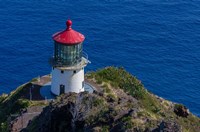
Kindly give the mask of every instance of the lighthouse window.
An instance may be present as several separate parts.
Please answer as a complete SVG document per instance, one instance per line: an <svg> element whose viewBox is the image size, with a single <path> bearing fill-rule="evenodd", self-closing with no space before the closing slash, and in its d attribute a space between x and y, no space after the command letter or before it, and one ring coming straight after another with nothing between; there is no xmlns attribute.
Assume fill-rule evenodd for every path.
<svg viewBox="0 0 200 132"><path fill-rule="evenodd" d="M57 65L62 66L70 66L75 65L81 61L82 55L82 43L81 43L74 45L64 45L57 43L55 43L55 51L54 55L55 59Z"/></svg>
<svg viewBox="0 0 200 132"><path fill-rule="evenodd" d="M82 83L82 89L84 86L84 80Z"/></svg>
<svg viewBox="0 0 200 132"><path fill-rule="evenodd" d="M62 69L61 71L62 75L64 72Z"/></svg>

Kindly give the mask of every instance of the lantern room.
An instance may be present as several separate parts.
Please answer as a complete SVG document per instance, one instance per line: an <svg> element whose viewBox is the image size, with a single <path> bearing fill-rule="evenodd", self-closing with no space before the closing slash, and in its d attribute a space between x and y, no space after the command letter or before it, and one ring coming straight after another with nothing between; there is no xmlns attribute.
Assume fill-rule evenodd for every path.
<svg viewBox="0 0 200 132"><path fill-rule="evenodd" d="M72 29L72 21L70 20L69 19L66 23L67 27L66 30L59 32L53 35L54 45L54 53L53 62L53 66L72 66L77 64L81 62L83 50L83 48L82 44L85 38L81 33L77 32L76 31Z"/></svg>

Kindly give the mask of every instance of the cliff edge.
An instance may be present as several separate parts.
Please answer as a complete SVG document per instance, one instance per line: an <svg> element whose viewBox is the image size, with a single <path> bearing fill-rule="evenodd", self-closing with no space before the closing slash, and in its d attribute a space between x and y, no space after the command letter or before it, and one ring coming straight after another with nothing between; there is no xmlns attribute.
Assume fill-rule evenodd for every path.
<svg viewBox="0 0 200 132"><path fill-rule="evenodd" d="M157 132L161 131L170 132L180 132L184 131L197 132L200 130L200 119L192 114L184 105L174 103L166 100L151 93L146 90L141 82L122 68L112 67L106 67L106 68L86 74L86 81L94 86L96 89L93 93L83 92L78 94L74 93L70 93L59 96L54 100L47 104L45 103L30 101L22 98L19 93L17 97L11 97L14 95L0 96L0 109L0 117L1 127L0 131L4 131L8 130L7 115L19 112L22 108L26 108L26 109L37 106L43 106L43 111L32 119L22 131L34 132L36 131L45 132L64 131L62 132L73 131L83 131L104 132L109 131L114 132L119 131L152 132ZM17 111L10 110L3 114L8 109L11 107L16 108L16 106L20 107L15 110ZM27 103L21 103L25 101ZM18 101L18 106L16 101Z"/></svg>

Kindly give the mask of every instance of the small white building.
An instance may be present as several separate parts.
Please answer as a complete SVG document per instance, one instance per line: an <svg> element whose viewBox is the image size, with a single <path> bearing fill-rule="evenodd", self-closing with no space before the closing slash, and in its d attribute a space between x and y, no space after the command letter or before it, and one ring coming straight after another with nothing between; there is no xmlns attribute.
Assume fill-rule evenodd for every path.
<svg viewBox="0 0 200 132"><path fill-rule="evenodd" d="M71 28L72 24L72 20L68 20L66 23L67 27L66 30L57 33L53 35L54 45L54 54L52 58L51 59L52 71L51 92L56 95L58 95L69 92L73 92L78 93L84 91L84 67L89 63L88 59L87 54L83 52L83 42L85 38L82 34L76 31Z"/></svg>

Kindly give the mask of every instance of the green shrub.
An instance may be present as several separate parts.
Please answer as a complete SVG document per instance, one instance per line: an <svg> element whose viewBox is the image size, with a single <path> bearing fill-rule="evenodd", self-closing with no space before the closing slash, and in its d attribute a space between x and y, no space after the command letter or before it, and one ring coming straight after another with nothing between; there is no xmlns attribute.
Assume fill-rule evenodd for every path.
<svg viewBox="0 0 200 132"><path fill-rule="evenodd" d="M111 91L111 89L107 87L105 87L104 90L105 93L110 93Z"/></svg>
<svg viewBox="0 0 200 132"><path fill-rule="evenodd" d="M181 104L175 104L174 109L184 108L183 107L185 106Z"/></svg>
<svg viewBox="0 0 200 132"><path fill-rule="evenodd" d="M109 132L109 126L105 125L107 126L102 126L102 132Z"/></svg>
<svg viewBox="0 0 200 132"><path fill-rule="evenodd" d="M29 82L34 82L38 81L38 78L34 78Z"/></svg>
<svg viewBox="0 0 200 132"><path fill-rule="evenodd" d="M125 116L127 117L123 117L122 120L124 122L131 121L132 118L129 116Z"/></svg>
<svg viewBox="0 0 200 132"><path fill-rule="evenodd" d="M102 81L110 82L111 86L115 87L116 88L118 87L122 89L130 94L134 97L140 99L138 98L143 98L146 92L142 85L140 81L139 81L134 77L123 69L124 68L111 67L107 67L107 68L100 70L97 71L95 76L95 80L96 78L98 84L101 83L102 83Z"/></svg>
<svg viewBox="0 0 200 132"><path fill-rule="evenodd" d="M132 118L129 116L125 117L122 118L122 122L124 122L125 126L123 126L127 129L128 127L128 129L133 128L133 125Z"/></svg>
<svg viewBox="0 0 200 132"><path fill-rule="evenodd" d="M103 105L104 101L103 99L99 98L95 98L93 101L93 106L95 106L95 107Z"/></svg>
<svg viewBox="0 0 200 132"><path fill-rule="evenodd" d="M4 122L0 124L0 132L8 132L8 124L5 122Z"/></svg>
<svg viewBox="0 0 200 132"><path fill-rule="evenodd" d="M97 84L102 84L103 80L102 82L102 78L98 77L94 78L96 79Z"/></svg>
<svg viewBox="0 0 200 132"><path fill-rule="evenodd" d="M161 109L155 106L154 106L152 111L155 113L158 113Z"/></svg>
<svg viewBox="0 0 200 132"><path fill-rule="evenodd" d="M166 117L165 112L161 112L159 113L162 117Z"/></svg>
<svg viewBox="0 0 200 132"><path fill-rule="evenodd" d="M88 79L90 79L94 78L95 74L93 71L91 72L86 73L85 77Z"/></svg>
<svg viewBox="0 0 200 132"><path fill-rule="evenodd" d="M0 104L5 98L1 96L0 96Z"/></svg>
<svg viewBox="0 0 200 132"><path fill-rule="evenodd" d="M10 110L10 113L19 113L21 109L28 108L26 107L30 106L30 101L26 99L20 99L16 101L12 106Z"/></svg>
<svg viewBox="0 0 200 132"><path fill-rule="evenodd" d="M110 98L114 101L118 100L117 99L117 97L113 94L109 93L107 96L107 98Z"/></svg>

